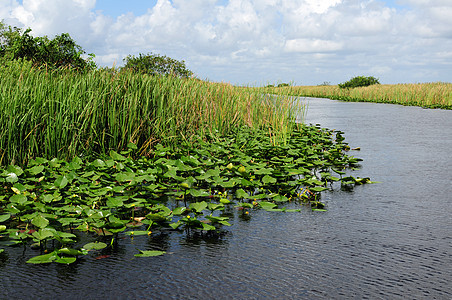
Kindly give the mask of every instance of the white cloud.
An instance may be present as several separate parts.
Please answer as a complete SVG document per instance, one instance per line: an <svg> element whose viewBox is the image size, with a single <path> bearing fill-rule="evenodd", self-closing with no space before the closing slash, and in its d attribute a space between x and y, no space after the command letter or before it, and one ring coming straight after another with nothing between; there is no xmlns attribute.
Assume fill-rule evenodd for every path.
<svg viewBox="0 0 452 300"><path fill-rule="evenodd" d="M397 4L404 5L401 9L386 7L383 0L232 0L227 1L209 0L159 0L142 15L125 12L117 18L104 15L94 0L24 0L22 4L15 0L1 0L0 5L0 18L12 25L32 28L34 35L53 35L67 32L89 52L94 52L98 63L104 65L119 64L127 54L154 52L185 60L188 66L202 78L237 83L278 81L293 81L308 84L321 83L325 81L344 82L351 75L370 73L379 76L382 82L397 82L450 80L452 73L442 66L449 64L452 46L452 4L450 0L399 0Z"/></svg>
<svg viewBox="0 0 452 300"><path fill-rule="evenodd" d="M293 39L286 41L285 50L289 52L295 52L314 53L331 52L341 50L343 47L342 43L328 40L312 39Z"/></svg>

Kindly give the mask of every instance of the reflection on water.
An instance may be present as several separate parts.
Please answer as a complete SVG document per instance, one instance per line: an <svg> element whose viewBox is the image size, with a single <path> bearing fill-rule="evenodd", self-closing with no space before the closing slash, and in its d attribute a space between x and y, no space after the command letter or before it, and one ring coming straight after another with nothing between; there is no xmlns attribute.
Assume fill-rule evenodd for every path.
<svg viewBox="0 0 452 300"><path fill-rule="evenodd" d="M434 110L383 104L349 103L311 98L305 123L319 123L324 127L344 131L346 140L352 147L361 147L361 151L349 153L364 159L361 170L354 171L354 176L367 177L383 183L358 187L352 192L337 190L322 195L328 209L325 213L313 213L308 208L299 213L253 211L250 218L244 220L236 214L231 221L234 225L219 236L186 235L181 233L155 231L152 236L123 237L114 251L87 256L74 265L67 266L54 264L44 266L24 264L26 260L37 254L29 249L24 253L22 248L8 248L0 257L0 298L59 298L72 299L103 297L108 298L197 299L201 298L214 299L317 298L450 299L452 294L451 208L452 196L452 111ZM138 250L167 250L167 255L151 258L136 258Z"/></svg>

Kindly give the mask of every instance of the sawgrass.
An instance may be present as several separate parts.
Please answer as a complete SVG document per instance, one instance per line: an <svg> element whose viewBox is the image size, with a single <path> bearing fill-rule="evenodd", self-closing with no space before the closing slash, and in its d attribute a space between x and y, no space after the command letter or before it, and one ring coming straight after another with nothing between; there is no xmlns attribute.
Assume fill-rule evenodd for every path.
<svg viewBox="0 0 452 300"><path fill-rule="evenodd" d="M50 71L44 68L34 68L31 63L19 61L3 62L0 68L0 136L0 165L12 163L23 164L30 159L38 156L70 159L75 156L84 156L127 149L128 143L132 142L138 146L140 156L152 153L154 145L158 143L175 148L179 143L189 143L195 140L224 135L237 126L245 125L257 129L267 128L276 142L284 142L285 137L291 132L298 109L289 97L265 97L262 89L239 88L225 83L213 83L193 78L183 79L171 76L158 76L138 75L131 72L116 72L102 69L84 73L67 70Z"/></svg>
<svg viewBox="0 0 452 300"><path fill-rule="evenodd" d="M349 101L377 102L426 107L433 108L437 108L452 109L452 83L435 82L434 83L401 84L389 85L388 84L382 85L378 84L365 87L361 87L350 89L342 89L337 86L301 86L273 88L267 88L267 92L275 94L285 93L295 96L316 97L326 98Z"/></svg>

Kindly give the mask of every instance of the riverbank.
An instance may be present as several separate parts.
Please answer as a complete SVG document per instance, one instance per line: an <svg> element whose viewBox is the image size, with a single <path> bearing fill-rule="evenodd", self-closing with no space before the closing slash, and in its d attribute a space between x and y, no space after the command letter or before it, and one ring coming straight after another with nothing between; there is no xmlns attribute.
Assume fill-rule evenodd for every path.
<svg viewBox="0 0 452 300"><path fill-rule="evenodd" d="M388 84L378 84L369 86L350 89L340 89L337 85L309 86L304 86L272 87L266 88L267 93L276 94L288 94L299 97L309 97L326 98L345 101L388 103L429 108L433 108L452 109L452 83L434 82L436 83L400 84L396 84L392 85Z"/></svg>

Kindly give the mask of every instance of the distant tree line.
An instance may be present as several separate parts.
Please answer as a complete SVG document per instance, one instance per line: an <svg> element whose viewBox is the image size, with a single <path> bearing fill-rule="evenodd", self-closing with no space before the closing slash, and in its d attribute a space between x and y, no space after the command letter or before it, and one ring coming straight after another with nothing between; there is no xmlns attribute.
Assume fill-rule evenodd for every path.
<svg viewBox="0 0 452 300"><path fill-rule="evenodd" d="M33 37L29 28L24 30L20 28L7 25L0 20L0 60L11 60L22 59L31 61L37 66L45 66L49 68L70 68L81 71L87 71L97 69L94 59L95 55L91 53L86 56L85 50L72 39L68 33L64 33L57 35L52 39L46 36L40 37ZM172 75L180 77L191 77L194 73L186 68L184 61L179 61L163 55L153 54L144 54L140 53L137 57L129 55L124 59L125 65L119 71L129 71L142 74L157 75Z"/></svg>

